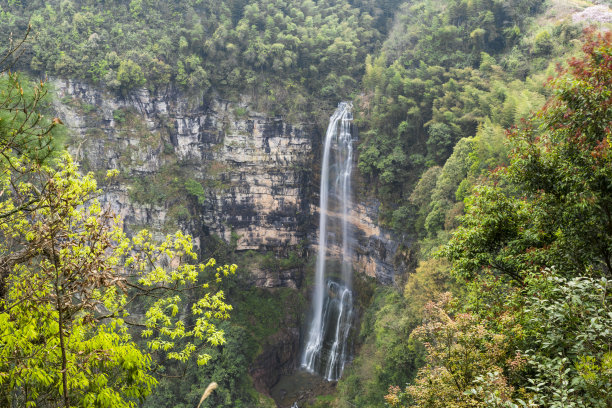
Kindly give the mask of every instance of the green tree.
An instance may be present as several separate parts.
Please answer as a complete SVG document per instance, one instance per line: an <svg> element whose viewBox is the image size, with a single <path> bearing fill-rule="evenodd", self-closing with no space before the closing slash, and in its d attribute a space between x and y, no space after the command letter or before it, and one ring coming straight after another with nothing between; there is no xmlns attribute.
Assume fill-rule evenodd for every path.
<svg viewBox="0 0 612 408"><path fill-rule="evenodd" d="M5 402L31 405L54 400L64 406L89 406L95 403L105 406L131 406L148 395L155 383L150 352L166 354L168 358L184 362L193 358L204 365L210 357L204 348L224 343L223 332L215 328L214 321L226 319L231 306L224 304L224 292L208 293L191 303L185 299L186 293L203 287L198 282L200 274L214 265L214 260L198 265L185 262L195 258L190 238L178 233L158 245L153 242L149 233L145 229L131 239L126 238L112 212L101 207L94 197L99 193L92 175L81 177L70 158L64 155L55 168L44 165L37 169L35 177L45 182L42 186L28 180L15 183L15 177L4 177L4 200L0 206L0 214L12 214L1 219L0 233L4 239L0 249L4 294L0 306L0 323L2 359L0 374L1 394ZM153 296L154 301L144 314L130 314L132 303L141 296ZM139 348L128 331L130 325L142 327L141 335L147 339L148 352ZM214 281L234 272L235 266L218 267ZM17 210L24 200L37 202L31 211ZM181 316L188 310L192 316L188 325ZM16 188L8 194L12 183ZM181 348L176 347L181 338Z"/></svg>
<svg viewBox="0 0 612 408"><path fill-rule="evenodd" d="M203 187L201 183L196 180L192 179L187 179L185 182L185 188L189 194L194 195L197 199L199 204L203 204L205 201L205 192Z"/></svg>
<svg viewBox="0 0 612 408"><path fill-rule="evenodd" d="M523 126L512 131L510 138L512 152L509 168L500 170L492 179L495 183L477 188L475 195L468 199L463 223L443 253L455 261L455 270L465 277L473 276L482 268L491 268L520 282L531 272L536 272L541 268L554 266L560 275L571 276L585 271L610 278L612 274L612 165L610 158L610 124L612 120L612 66L607 62L612 52L612 38L610 34L600 35L590 34L585 43L584 58L571 60L569 69L553 82L555 95L538 114Z"/></svg>
<svg viewBox="0 0 612 408"><path fill-rule="evenodd" d="M427 408L515 407L513 401L516 397L514 389L509 383L506 372L508 351L512 344L512 337L490 329L489 324L477 315L468 313L451 313L451 304L453 299L449 292L441 295L439 301L428 303L424 309L424 323L413 331L411 336L423 341L427 350L427 364L420 370L414 383L402 391L397 387L390 387L390 393L384 398L391 407L400 407L409 406ZM505 324L512 328L514 322L506 318Z"/></svg>
<svg viewBox="0 0 612 408"><path fill-rule="evenodd" d="M145 229L129 239L111 209L102 207L96 197L101 194L92 175L81 176L69 155L55 151L54 137L62 127L59 118L47 119L43 114L45 85L34 86L21 82L17 74L1 74L0 81L3 100L0 105L0 404L4 406L99 406L132 407L149 395L155 384L153 355L162 354L168 359L183 362L194 360L203 365L211 358L209 349L224 343L223 331L217 328L216 322L228 318L232 306L225 304L223 291L212 289L223 277L235 272L235 265L217 267L215 273L208 272L216 263L197 264L191 238L179 232L157 244ZM134 339L134 334L146 338L146 348L141 348Z"/></svg>
<svg viewBox="0 0 612 408"><path fill-rule="evenodd" d="M569 279L557 275L554 270L547 270L542 274L530 277L526 292L521 294L525 300L524 310L525 314L522 322L528 342L520 352L524 357L530 372L526 387L533 395L533 399L539 406L554 407L587 407L600 408L609 407L612 403L612 353L609 340L612 335L612 317L610 316L612 297L610 282L604 278L576 277Z"/></svg>
<svg viewBox="0 0 612 408"><path fill-rule="evenodd" d="M609 219L611 168L609 159L612 80L612 35L590 35L586 38L583 58L570 60L569 68L553 81L555 93L542 110L522 126L510 132L510 165L493 173L466 198L466 216L442 252L453 260L453 274L467 285L460 301L453 305L449 302L428 305L426 324L412 334L426 341L428 364L420 371L414 384L405 389L392 388L387 398L388 405L425 407L448 406L516 407L521 406L573 407L602 407L610 405L609 392L611 358L609 340L612 317L610 313L609 266L610 228Z"/></svg>
<svg viewBox="0 0 612 408"><path fill-rule="evenodd" d="M130 59L121 61L117 73L117 80L119 81L121 89L126 90L143 86L146 81L144 75L140 66L136 63Z"/></svg>

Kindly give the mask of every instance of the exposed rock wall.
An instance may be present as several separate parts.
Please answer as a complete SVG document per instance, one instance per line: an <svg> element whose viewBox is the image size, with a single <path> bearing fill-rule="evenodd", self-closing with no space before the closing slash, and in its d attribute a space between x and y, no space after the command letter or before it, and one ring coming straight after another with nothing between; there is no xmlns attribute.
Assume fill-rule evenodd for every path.
<svg viewBox="0 0 612 408"><path fill-rule="evenodd" d="M235 104L216 99L190 99L170 87L153 93L143 88L121 97L83 82L68 80L53 80L58 96L55 104L59 114L69 126L71 135L70 149L86 170L102 172L110 168L119 168L124 176L121 181L105 187L103 201L111 204L128 226L146 227L161 234L177 227L187 229L197 240L213 233L228 241L237 237L237 250L263 250L285 255L302 241L308 239L316 252L318 209L318 164L321 136L315 126L288 124L280 118L272 118L249 110L247 104ZM378 226L378 203L357 198L350 216L356 238L354 257L355 271L374 277L383 284L390 284L407 266L398 255L398 244L393 235ZM188 176L201 182L205 190L205 198L200 202L187 195L172 198L172 202L190 207L191 217L175 212L169 202L135 202L131 194L135 182L153 184L154 176L165 170L171 163L186 170ZM272 274L254 270L254 285L265 287L287 286L298 287L301 281L300 269ZM158 178L156 189L167 189Z"/></svg>
<svg viewBox="0 0 612 408"><path fill-rule="evenodd" d="M317 146L320 136L313 126L288 124L278 118L271 118L248 110L246 106L219 100L190 101L184 96L170 88L153 94L144 89L119 97L85 83L68 80L54 80L58 95L56 108L69 126L71 133L70 149L87 170L100 171L115 167L123 171L122 181L105 187L104 201L109 202L129 226L146 226L161 233L169 221L170 209L168 203L139 203L129 199L134 181L148 183L171 162L188 170L188 176L204 184L205 198L200 202L187 196L172 198L191 206L191 221L178 218L178 224L197 238L214 233L227 241L236 236L238 250L268 250L283 255L303 241L312 228L314 219L310 211L312 169L315 158L312 147ZM257 276L261 286L296 286L296 276L273 277ZM163 191L164 185L155 187Z"/></svg>
<svg viewBox="0 0 612 408"><path fill-rule="evenodd" d="M353 263L356 273L362 273L370 277L376 278L378 282L387 285L395 283L397 278L402 276L409 266L410 260L410 253L405 251L400 244L400 240L389 231L380 227L377 221L380 203L375 200L359 200L354 204L350 215L350 219L354 229L355 242L353 256Z"/></svg>

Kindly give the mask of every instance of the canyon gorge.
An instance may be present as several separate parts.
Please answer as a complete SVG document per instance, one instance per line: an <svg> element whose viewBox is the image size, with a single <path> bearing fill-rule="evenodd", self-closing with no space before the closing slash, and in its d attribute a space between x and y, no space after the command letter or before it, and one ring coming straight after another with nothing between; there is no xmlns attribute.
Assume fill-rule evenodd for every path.
<svg viewBox="0 0 612 408"><path fill-rule="evenodd" d="M75 80L53 79L56 94L54 108L68 126L68 147L83 170L100 174L115 168L121 171L119 179L104 186L101 201L120 215L128 232L146 227L159 237L176 228L192 235L202 254L211 237L234 243L236 252L253 251L281 258L293 253L304 259L315 256L318 250L319 182L324 135L314 123L289 123L281 117L271 117L250 110L248 102L232 103L218 99L200 99L185 95L171 87L153 92L143 88L121 95ZM378 224L378 200L359 194L347 210L347 220L353 235L349 262L360 280L366 277L385 285L392 285L406 269L410 258L405 242ZM267 394L283 374L289 374L299 367L300 346L304 341L304 320L309 307L290 319L292 327L285 327L270 336L261 352L251 364L250 373L258 390ZM272 289L283 287L301 290L308 274L314 274L314 268L303 265L295 267L265 269L254 263L239 271L253 286ZM185 180L193 180L201 186L200 197L184 188ZM331 255L341 252L341 245L331 242L328 250Z"/></svg>

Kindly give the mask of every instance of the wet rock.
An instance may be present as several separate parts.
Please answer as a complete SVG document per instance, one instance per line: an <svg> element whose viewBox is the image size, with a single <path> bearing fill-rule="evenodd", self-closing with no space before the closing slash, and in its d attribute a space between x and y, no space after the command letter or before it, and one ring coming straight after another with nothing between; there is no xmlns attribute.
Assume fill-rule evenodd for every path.
<svg viewBox="0 0 612 408"><path fill-rule="evenodd" d="M352 229L351 233L355 240L353 244L352 263L355 273L375 278L378 282L384 285L395 284L411 266L410 254L402 248L410 247L411 243L407 238L397 236L391 231L379 226L378 218L380 202L374 199L361 199L354 202L349 213L349 221ZM332 239L328 244L328 250L332 257L340 259L341 249ZM317 248L318 237L315 231L311 236L311 242L314 242L314 252ZM313 205L312 211L318 214L318 207Z"/></svg>
<svg viewBox="0 0 612 408"><path fill-rule="evenodd" d="M293 372L296 367L296 357L299 351L299 330L296 328L286 328L281 330L269 339L263 350L252 365L250 370L250 374L253 379L255 388L260 392L269 395L270 388L279 382L280 376Z"/></svg>

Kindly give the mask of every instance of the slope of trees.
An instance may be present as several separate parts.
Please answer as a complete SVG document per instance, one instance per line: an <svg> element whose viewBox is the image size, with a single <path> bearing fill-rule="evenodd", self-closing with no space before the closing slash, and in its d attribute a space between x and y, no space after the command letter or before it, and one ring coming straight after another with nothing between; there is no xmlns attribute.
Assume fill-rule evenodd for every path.
<svg viewBox="0 0 612 408"><path fill-rule="evenodd" d="M201 1L114 0L109 2L63 0L48 2L12 2L2 10L2 32L4 36L31 23L34 36L29 51L23 60L27 69L56 76L85 79L124 92L136 87L144 86L153 89L173 84L192 93L199 93L213 88L224 97L251 95L255 104L271 113L311 111L321 104L313 104L313 97L334 104L357 89L365 57L381 39L381 34L397 0L389 0L381 4L364 2L358 7L347 1L325 1L261 0L249 2L239 0Z"/></svg>
<svg viewBox="0 0 612 408"><path fill-rule="evenodd" d="M460 139L476 135L480 127L487 125L487 131L502 135L504 129L527 115L544 101L547 92L541 85L542 80L533 81L529 76L544 71L552 59L571 48L571 40L579 37L580 29L566 21L543 27L533 25L532 21L543 6L541 1L484 1L480 2L424 0L405 2L396 15L395 23L380 52L367 57L363 82L364 92L359 99L361 134L359 169L370 181L376 195L382 198L386 210L382 220L389 226L404 231L417 221L419 209L411 202L410 195L420 175L431 166L444 164Z"/></svg>
<svg viewBox="0 0 612 408"><path fill-rule="evenodd" d="M509 133L510 163L477 182L465 201L465 215L439 255L452 260L451 275L466 287L454 296L446 293L424 307L423 324L412 332L411 338L422 341L427 350L426 364L408 388L393 387L385 398L388 405L394 407L606 407L611 404L612 356L610 337L612 333L609 251L611 234L608 213L611 184L610 139L612 76L612 35L587 32L582 57L570 60L568 68L552 81L553 96L536 115Z"/></svg>

